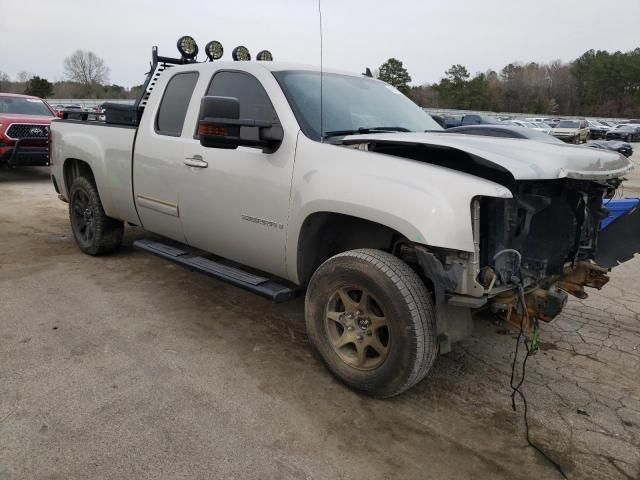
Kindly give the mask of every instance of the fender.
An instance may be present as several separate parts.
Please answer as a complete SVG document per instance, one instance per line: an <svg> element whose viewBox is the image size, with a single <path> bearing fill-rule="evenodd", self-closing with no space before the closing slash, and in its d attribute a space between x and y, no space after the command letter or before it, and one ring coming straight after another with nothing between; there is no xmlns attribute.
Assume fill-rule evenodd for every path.
<svg viewBox="0 0 640 480"><path fill-rule="evenodd" d="M471 201L477 196L512 198L511 192L505 187L491 181L446 168L402 158L313 141L300 134L297 147L291 195L291 212L288 228L286 255L288 277L294 281L298 281L297 254L300 232L305 219L313 213L322 212L340 213L382 224L397 231L413 242L438 247L470 252L474 251L471 215Z"/></svg>

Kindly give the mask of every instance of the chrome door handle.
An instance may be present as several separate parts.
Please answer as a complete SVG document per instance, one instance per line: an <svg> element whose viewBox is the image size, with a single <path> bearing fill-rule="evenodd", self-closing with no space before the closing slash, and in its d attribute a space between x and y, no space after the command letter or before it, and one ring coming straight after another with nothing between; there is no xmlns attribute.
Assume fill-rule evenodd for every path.
<svg viewBox="0 0 640 480"><path fill-rule="evenodd" d="M195 155L192 157L186 157L184 160L184 164L191 167L202 168L206 168L208 165L208 163L202 159L203 158L199 155Z"/></svg>

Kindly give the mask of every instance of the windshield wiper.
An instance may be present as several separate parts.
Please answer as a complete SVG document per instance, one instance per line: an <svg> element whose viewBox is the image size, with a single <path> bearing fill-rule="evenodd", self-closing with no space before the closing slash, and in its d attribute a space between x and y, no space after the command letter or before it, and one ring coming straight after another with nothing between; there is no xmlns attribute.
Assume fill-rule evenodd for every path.
<svg viewBox="0 0 640 480"><path fill-rule="evenodd" d="M388 127L362 127L357 129L349 130L341 130L331 131L325 132L324 137L325 138L340 136L354 135L357 134L380 133L393 132L408 132L412 131L403 127L390 126Z"/></svg>

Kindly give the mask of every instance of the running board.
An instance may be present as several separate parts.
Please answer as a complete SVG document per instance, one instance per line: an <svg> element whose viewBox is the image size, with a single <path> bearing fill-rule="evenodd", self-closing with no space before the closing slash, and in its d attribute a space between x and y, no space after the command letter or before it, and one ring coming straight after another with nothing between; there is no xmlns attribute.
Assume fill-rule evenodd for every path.
<svg viewBox="0 0 640 480"><path fill-rule="evenodd" d="M270 299L276 303L281 303L293 299L296 295L296 290L276 282L268 278L263 277L198 256L191 255L189 252L161 243L143 239L134 241L133 246L174 262L191 270L199 272Z"/></svg>

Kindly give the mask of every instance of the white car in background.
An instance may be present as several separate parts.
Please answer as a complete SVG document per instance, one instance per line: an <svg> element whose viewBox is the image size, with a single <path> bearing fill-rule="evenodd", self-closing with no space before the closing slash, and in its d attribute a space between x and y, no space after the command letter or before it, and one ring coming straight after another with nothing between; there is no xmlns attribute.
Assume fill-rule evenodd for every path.
<svg viewBox="0 0 640 480"><path fill-rule="evenodd" d="M542 132L546 134L550 134L552 127L549 125L543 122L531 122L535 127L534 129L538 131Z"/></svg>
<svg viewBox="0 0 640 480"><path fill-rule="evenodd" d="M519 120L511 120L510 124L517 126L528 128L547 134L549 134L551 130L550 126L545 124L542 122L533 121Z"/></svg>
<svg viewBox="0 0 640 480"><path fill-rule="evenodd" d="M582 119L566 119L560 121L551 131L551 135L552 135L564 141L576 144L585 143L589 139L590 133L589 126L586 120Z"/></svg>

